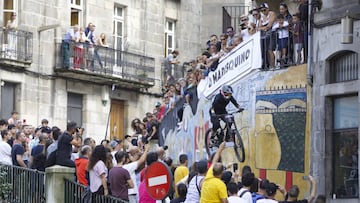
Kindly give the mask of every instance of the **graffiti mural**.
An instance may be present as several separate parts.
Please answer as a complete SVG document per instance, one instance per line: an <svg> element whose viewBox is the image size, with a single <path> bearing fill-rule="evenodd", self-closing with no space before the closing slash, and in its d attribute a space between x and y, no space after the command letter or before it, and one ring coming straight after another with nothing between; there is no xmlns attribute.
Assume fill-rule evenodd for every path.
<svg viewBox="0 0 360 203"><path fill-rule="evenodd" d="M268 169L273 169L296 172L304 172L304 165L306 116L306 88L289 88L289 89L257 91L256 100L256 147L255 151L256 155L255 163L257 168ZM265 147L265 145L269 145L269 147Z"/></svg>
<svg viewBox="0 0 360 203"><path fill-rule="evenodd" d="M308 187L301 177L309 173L309 126L308 121L310 117L307 104L308 100L308 87L306 87L306 66L298 66L279 71L255 72L237 82L232 85L234 92L233 96L246 111L235 115L235 121L245 145L245 163L240 163L240 167L247 165L251 166L256 176L269 179L289 187L294 183L304 188ZM160 127L161 137L161 143L169 146L168 155L172 157L177 164L179 154L186 153L189 157L189 163L207 158L205 150L205 133L211 126L209 111L213 98L197 97L192 98L191 103L184 105L184 100L177 103L174 110L165 117ZM223 162L238 162L232 148L224 150ZM177 117L180 109L184 110L182 119ZM235 107L230 103L227 111L232 111ZM196 87L189 91L198 96Z"/></svg>

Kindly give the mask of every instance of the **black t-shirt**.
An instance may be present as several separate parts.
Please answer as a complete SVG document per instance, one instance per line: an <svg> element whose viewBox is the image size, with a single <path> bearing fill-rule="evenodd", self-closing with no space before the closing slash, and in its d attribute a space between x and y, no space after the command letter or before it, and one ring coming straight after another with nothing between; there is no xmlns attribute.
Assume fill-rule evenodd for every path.
<svg viewBox="0 0 360 203"><path fill-rule="evenodd" d="M236 101L232 95L229 99L227 99L220 93L216 95L214 100L212 104L212 106L215 112L215 114L227 114L226 107L229 103L231 101L236 107L239 106L237 102Z"/></svg>
<svg viewBox="0 0 360 203"><path fill-rule="evenodd" d="M302 199L304 200L290 201L285 200L287 201L279 201L279 203L308 203L308 200L306 199Z"/></svg>
<svg viewBox="0 0 360 203"><path fill-rule="evenodd" d="M149 137L153 132L153 127L154 127L156 128L156 132L152 138L153 139L158 139L158 134L159 122L157 120L153 120L152 122L151 120L149 125L148 132Z"/></svg>
<svg viewBox="0 0 360 203"><path fill-rule="evenodd" d="M71 142L73 139L73 137L66 132L64 132L59 138L58 142L58 146L56 155L56 159L59 160L69 159L71 158L72 148Z"/></svg>
<svg viewBox="0 0 360 203"><path fill-rule="evenodd" d="M20 166L17 161L16 159L17 155L22 155L26 152L25 151L24 147L20 144L14 144L12 148L11 154L13 165L18 166Z"/></svg>

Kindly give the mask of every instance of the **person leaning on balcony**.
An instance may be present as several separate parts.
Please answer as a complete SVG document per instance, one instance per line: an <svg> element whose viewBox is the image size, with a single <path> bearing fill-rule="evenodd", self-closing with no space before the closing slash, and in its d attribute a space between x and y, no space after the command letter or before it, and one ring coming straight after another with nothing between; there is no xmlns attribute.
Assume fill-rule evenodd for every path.
<svg viewBox="0 0 360 203"><path fill-rule="evenodd" d="M267 68L268 64L270 69L275 67L275 56L273 52L275 50L276 40L276 36L273 34L272 29L273 25L276 20L276 13L272 11L269 10L269 7L267 3L263 3L260 7L260 10L263 15L261 17L260 21L260 25L257 29L261 31L262 46L263 62L263 68Z"/></svg>
<svg viewBox="0 0 360 203"><path fill-rule="evenodd" d="M13 59L16 58L16 52L17 46L16 48L17 43L16 28L17 30L16 16L17 16L15 12L14 11L11 15L11 17L8 21L5 28L7 33L7 51L6 49L7 56Z"/></svg>
<svg viewBox="0 0 360 203"><path fill-rule="evenodd" d="M75 33L75 39L76 45L74 48L74 69L79 69L82 67L83 63L84 53L84 49L83 44L87 42L89 43L91 41L86 37L83 26L82 28L81 26L79 31Z"/></svg>
<svg viewBox="0 0 360 203"><path fill-rule="evenodd" d="M63 68L67 68L67 70L70 66L70 47L71 43L75 41L76 39L75 33L78 32L78 28L79 29L77 24L74 25L74 26L67 30L66 34L65 34L63 39L62 42L62 50L63 64Z"/></svg>

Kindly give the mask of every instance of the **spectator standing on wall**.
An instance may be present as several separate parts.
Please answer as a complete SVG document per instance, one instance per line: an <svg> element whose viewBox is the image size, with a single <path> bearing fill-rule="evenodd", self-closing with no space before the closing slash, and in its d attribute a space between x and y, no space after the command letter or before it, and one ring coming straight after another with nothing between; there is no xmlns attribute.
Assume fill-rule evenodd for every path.
<svg viewBox="0 0 360 203"><path fill-rule="evenodd" d="M174 50L165 58L164 63L164 81L167 81L166 84L167 85L168 85L168 81L172 75L175 70L175 65L176 65L180 63L177 58L179 55L179 51L175 50Z"/></svg>
<svg viewBox="0 0 360 203"><path fill-rule="evenodd" d="M67 130L60 136L56 155L56 164L63 166L71 167L75 167L75 163L71 159L72 149L72 145L74 145L78 147L81 146L81 139L76 136L76 131L77 127L75 126L78 125L74 122L69 122L67 125Z"/></svg>

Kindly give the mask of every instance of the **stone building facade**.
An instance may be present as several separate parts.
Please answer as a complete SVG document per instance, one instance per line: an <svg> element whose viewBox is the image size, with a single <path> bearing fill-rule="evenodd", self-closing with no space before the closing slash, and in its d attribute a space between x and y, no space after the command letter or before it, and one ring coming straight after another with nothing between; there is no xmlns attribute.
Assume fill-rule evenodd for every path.
<svg viewBox="0 0 360 203"><path fill-rule="evenodd" d="M224 7L230 5L241 9L248 8L250 1L238 1L226 0L221 3L209 0L201 1L157 0L153 1L111 0L100 1L92 0L44 1L30 1L10 0L1 2L0 11L0 24L5 27L13 12L17 14L15 23L17 27L16 31L9 35L6 29L1 29L0 38L0 44L1 48L0 61L1 100L0 117L8 118L13 110L20 112L20 120L34 126L39 125L42 119L46 118L50 121L49 125L57 125L63 129L69 120L74 120L86 128L87 134L99 141L107 134L107 138L112 137L121 137L126 133L130 133L130 119L137 117L142 118L145 112L152 111L154 103L161 100L163 61L170 51L176 49L180 51L179 59L182 64L194 58L201 53L210 34L222 34ZM95 35L105 34L110 49L100 49L95 51L84 45L82 59L76 58L76 47L70 46L70 65L72 69L64 69L62 42L67 31L73 24L85 28L92 22L95 26ZM96 69L89 71L82 71L90 65L100 68L100 60L104 69ZM240 13L236 12L232 17L233 24ZM16 51L14 56L9 55L12 49ZM16 36L15 40L9 39L11 35ZM80 70L75 69L80 65Z"/></svg>
<svg viewBox="0 0 360 203"><path fill-rule="evenodd" d="M318 182L318 193L326 195L329 202L359 202L359 165L358 161L359 147L359 109L360 105L359 94L359 55L360 39L359 41L360 23L359 19L360 13L360 3L356 0L340 1L330 0L323 2L321 10L315 9L313 25L312 39L310 44L312 52L308 69L308 75L309 83L313 85L311 145L311 170Z"/></svg>
<svg viewBox="0 0 360 203"><path fill-rule="evenodd" d="M202 1L158 0L154 1L110 0L103 1L89 0L47 1L28 1L10 0L1 2L0 11L0 24L5 27L13 12L17 14L16 20L17 30L8 34L7 30L1 29L0 79L1 83L1 117L7 119L14 110L19 112L21 121L37 127L42 119L46 117L49 121L49 125L56 125L64 129L68 120L75 120L86 129L87 135L95 138L98 142L104 138L106 131L108 136L120 138L126 133L132 132L130 128L130 120L136 117L142 118L145 113L153 110L155 102L161 101L161 75L163 59L170 51L176 49L181 50L180 61L186 61L197 55L200 49L200 29ZM105 69L89 71L72 69L76 64L73 60L75 51L70 50L70 69L64 69L62 60L63 54L61 46L64 35L71 25L77 24L81 27L86 27L90 22L96 25L94 33L98 36L104 32L110 48L104 53L99 54ZM97 67L97 61L83 58L82 64L88 65L94 62ZM107 65L104 57L111 57ZM8 55L14 48L14 56ZM13 40L8 37L15 36ZM121 71L118 66L123 66ZM111 71L107 72L108 67Z"/></svg>

